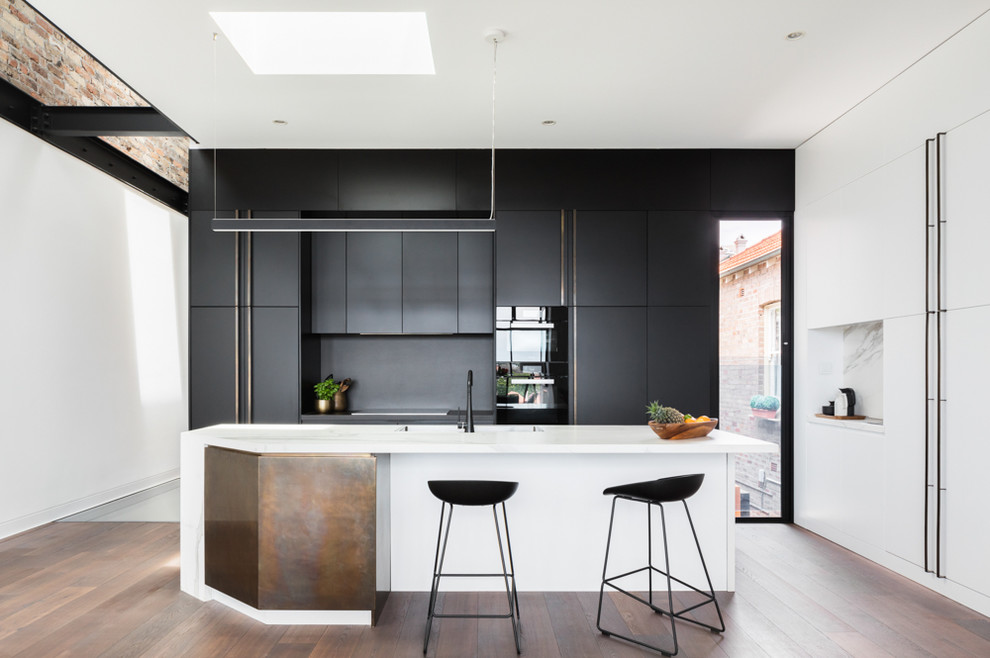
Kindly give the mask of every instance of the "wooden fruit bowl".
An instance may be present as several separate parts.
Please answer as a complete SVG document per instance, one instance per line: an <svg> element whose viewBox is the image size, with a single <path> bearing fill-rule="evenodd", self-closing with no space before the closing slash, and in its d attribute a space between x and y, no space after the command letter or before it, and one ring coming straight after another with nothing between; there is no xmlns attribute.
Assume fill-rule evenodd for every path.
<svg viewBox="0 0 990 658"><path fill-rule="evenodd" d="M674 440L704 437L710 433L716 426L718 422L717 418L706 421L689 423L674 423L664 424L653 421L649 421L649 426L661 439Z"/></svg>

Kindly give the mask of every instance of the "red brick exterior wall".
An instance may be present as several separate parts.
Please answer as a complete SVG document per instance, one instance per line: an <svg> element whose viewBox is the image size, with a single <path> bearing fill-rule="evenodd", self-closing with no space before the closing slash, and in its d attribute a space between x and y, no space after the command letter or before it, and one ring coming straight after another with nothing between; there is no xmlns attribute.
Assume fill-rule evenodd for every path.
<svg viewBox="0 0 990 658"><path fill-rule="evenodd" d="M0 0L0 76L45 105L60 106L149 106L147 102L22 0ZM188 139L165 137L106 137L105 141L151 170L183 189L188 191Z"/></svg>
<svg viewBox="0 0 990 658"><path fill-rule="evenodd" d="M765 260L748 265L738 272L720 277L719 341L720 359L720 395L719 428L725 430L780 444L780 422L752 417L749 405L751 395L764 393L764 310L766 306L780 301L781 260L778 254ZM749 492L754 516L761 515L755 508L763 508L764 513L780 514L780 490L773 482L780 482L779 457L775 456L769 462L764 455L738 455L736 462L736 480L743 490ZM765 472L764 484L760 484L759 469Z"/></svg>

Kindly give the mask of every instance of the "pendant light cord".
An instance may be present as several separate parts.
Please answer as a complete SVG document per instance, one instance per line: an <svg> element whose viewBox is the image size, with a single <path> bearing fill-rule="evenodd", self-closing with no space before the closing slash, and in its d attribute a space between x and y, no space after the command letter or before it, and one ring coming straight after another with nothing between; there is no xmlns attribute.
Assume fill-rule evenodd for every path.
<svg viewBox="0 0 990 658"><path fill-rule="evenodd" d="M492 39L493 47L492 89L491 113L492 117L491 148L491 188L490 211L489 220L493 220L494 216L495 184L495 137L496 115L496 87L497 59L498 37Z"/></svg>

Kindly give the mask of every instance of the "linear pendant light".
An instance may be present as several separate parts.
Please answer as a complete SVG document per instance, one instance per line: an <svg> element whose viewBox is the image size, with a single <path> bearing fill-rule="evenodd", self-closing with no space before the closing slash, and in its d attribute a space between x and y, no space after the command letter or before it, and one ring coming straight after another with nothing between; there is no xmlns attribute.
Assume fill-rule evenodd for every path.
<svg viewBox="0 0 990 658"><path fill-rule="evenodd" d="M213 217L211 227L214 232L427 232L495 232L494 212L495 158L495 89L497 66L497 46L505 37L505 33L498 29L490 29L485 34L485 38L493 47L492 91L491 112L492 121L491 144L491 182L490 211L488 219L452 218L303 218L297 217L275 218L227 218ZM214 195L216 195L216 172L214 172ZM214 164L215 169L217 160L215 155Z"/></svg>

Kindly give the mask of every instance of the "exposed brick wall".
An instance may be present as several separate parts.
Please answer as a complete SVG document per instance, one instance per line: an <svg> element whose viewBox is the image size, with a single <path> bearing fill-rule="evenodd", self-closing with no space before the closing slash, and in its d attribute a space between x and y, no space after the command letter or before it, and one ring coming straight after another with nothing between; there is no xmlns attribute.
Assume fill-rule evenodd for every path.
<svg viewBox="0 0 990 658"><path fill-rule="evenodd" d="M720 429L780 444L780 422L753 417L748 403L752 395L764 393L764 307L781 300L781 262L779 254L720 278L719 342L720 358L720 396L719 425ZM780 515L780 488L775 483L780 481L779 456L741 455L736 459L736 483L749 492L754 515ZM765 476L762 483L758 473L762 468Z"/></svg>
<svg viewBox="0 0 990 658"><path fill-rule="evenodd" d="M60 106L148 106L147 102L22 0L0 0L0 76L45 105ZM108 137L103 140L183 189L188 191L188 139L169 137Z"/></svg>

